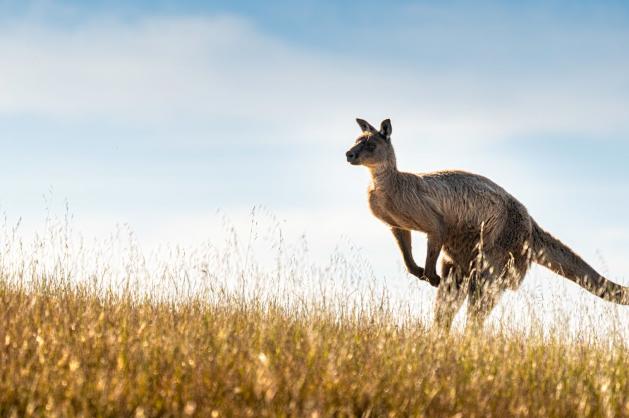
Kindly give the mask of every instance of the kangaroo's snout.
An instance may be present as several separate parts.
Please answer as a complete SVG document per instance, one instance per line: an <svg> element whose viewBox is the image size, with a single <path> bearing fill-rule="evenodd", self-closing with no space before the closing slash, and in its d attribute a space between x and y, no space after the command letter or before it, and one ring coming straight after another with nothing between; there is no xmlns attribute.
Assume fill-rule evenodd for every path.
<svg viewBox="0 0 629 418"><path fill-rule="evenodd" d="M362 142L358 142L357 144L352 147L346 152L346 156L347 162L348 162L352 165L359 165L363 163L362 158L363 144Z"/></svg>

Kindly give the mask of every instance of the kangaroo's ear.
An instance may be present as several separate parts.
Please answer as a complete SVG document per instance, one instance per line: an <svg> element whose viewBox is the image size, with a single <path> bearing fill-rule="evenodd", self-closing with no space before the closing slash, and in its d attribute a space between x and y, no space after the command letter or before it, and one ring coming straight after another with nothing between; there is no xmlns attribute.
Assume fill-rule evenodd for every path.
<svg viewBox="0 0 629 418"><path fill-rule="evenodd" d="M386 119L381 123L380 134L383 136L388 140L390 140L390 138L392 131L392 127L390 119Z"/></svg>
<svg viewBox="0 0 629 418"><path fill-rule="evenodd" d="M362 119L358 118L357 117L356 121L360 127L363 132L377 132L377 130L371 125L366 121Z"/></svg>

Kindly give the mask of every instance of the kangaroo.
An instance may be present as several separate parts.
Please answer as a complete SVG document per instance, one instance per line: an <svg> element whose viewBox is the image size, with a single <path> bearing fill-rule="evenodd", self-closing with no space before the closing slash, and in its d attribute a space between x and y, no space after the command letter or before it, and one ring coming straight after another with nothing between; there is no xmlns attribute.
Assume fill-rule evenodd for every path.
<svg viewBox="0 0 629 418"><path fill-rule="evenodd" d="M372 180L368 190L368 201L372 213L391 228L408 272L438 289L435 306L435 325L448 331L453 319L467 296L469 304L466 328L477 328L481 326L505 290L516 290L521 284L530 265L535 262L565 277L604 300L629 306L629 289L604 278L567 246L540 227L529 214L525 206L502 188L487 178L463 171L449 170L417 174L398 171L395 154L391 141L392 127L389 119L383 120L379 131L363 119L356 119L362 132L346 155L349 164L366 166L370 170ZM412 254L411 231L421 231L427 235L427 251L424 268L417 265ZM442 253L441 276L437 273L437 260Z"/></svg>

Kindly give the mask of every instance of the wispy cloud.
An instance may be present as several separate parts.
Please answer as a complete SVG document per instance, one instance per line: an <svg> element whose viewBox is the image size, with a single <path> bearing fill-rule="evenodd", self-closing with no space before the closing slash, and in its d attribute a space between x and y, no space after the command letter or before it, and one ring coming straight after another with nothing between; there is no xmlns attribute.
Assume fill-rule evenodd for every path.
<svg viewBox="0 0 629 418"><path fill-rule="evenodd" d="M249 21L233 16L186 18L148 18L130 22L92 20L68 29L25 22L7 25L0 30L0 112L4 114L34 114L71 120L90 118L154 127L191 124L206 131L240 123L277 133L271 137L294 141L331 138L330 131L342 132L349 117L359 114L373 117L392 116L408 135L439 141L491 141L534 133L578 132L598 135L629 132L629 84L625 75L629 70L629 56L618 48L603 47L629 41L629 31L602 32L592 39L584 37L582 28L552 28L547 24L539 26L536 40L527 40L518 32L519 24L507 31L508 22L486 22L482 31L456 14L445 21L432 19L424 25L396 27L377 36L397 46L379 56L359 52L342 55L298 46L286 40L264 34ZM513 34L511 38L490 39L492 29L498 37ZM451 34L443 28L455 28Z"/></svg>

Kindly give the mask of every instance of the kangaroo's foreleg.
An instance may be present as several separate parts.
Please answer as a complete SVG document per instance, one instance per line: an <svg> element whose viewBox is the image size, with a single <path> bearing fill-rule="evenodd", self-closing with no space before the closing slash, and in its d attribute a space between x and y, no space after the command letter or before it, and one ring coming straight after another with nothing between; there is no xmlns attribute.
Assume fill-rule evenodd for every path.
<svg viewBox="0 0 629 418"><path fill-rule="evenodd" d="M438 287L441 281L441 277L437 273L436 267L439 256L443 245L442 241L435 236L428 233L427 248L427 253L425 265L424 269L424 273L431 285Z"/></svg>
<svg viewBox="0 0 629 418"><path fill-rule="evenodd" d="M393 227L391 229L402 253L403 259L408 272L422 280L428 281L433 286L437 287L439 284L439 277L435 271L432 277L426 275L424 269L418 266L414 260L412 253L412 244L411 231L401 228ZM430 260L435 259L433 269L436 270L436 260L438 257L438 253L434 257L434 250L432 254L429 249Z"/></svg>
<svg viewBox="0 0 629 418"><path fill-rule="evenodd" d="M391 229L401 251L405 265L409 273L410 273L423 280L425 279L424 274L424 269L418 266L414 260L412 253L411 231L395 227L392 227Z"/></svg>

